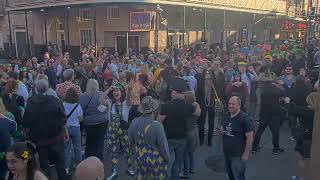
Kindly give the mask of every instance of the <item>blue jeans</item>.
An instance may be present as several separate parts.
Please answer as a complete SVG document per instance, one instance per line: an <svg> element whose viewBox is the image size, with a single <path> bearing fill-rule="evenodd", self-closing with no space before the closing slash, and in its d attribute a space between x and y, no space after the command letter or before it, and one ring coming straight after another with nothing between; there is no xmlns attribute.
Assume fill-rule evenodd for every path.
<svg viewBox="0 0 320 180"><path fill-rule="evenodd" d="M184 155L184 159L183 163L184 167L183 166L183 171L185 174L189 174L190 171L194 171L195 170L194 165L194 152L191 152L185 151Z"/></svg>
<svg viewBox="0 0 320 180"><path fill-rule="evenodd" d="M65 144L65 159L66 157L65 164L65 168L70 168L72 156L72 147L74 151L74 155L76 164L80 163L82 159L81 146L81 136L80 127L72 126L67 127L69 135L69 139Z"/></svg>
<svg viewBox="0 0 320 180"><path fill-rule="evenodd" d="M187 174L191 171L193 171L195 170L194 165L194 154L197 144L198 140L198 132L197 127L189 132L188 133L186 141L186 148L184 154L183 167L183 171L186 175Z"/></svg>
<svg viewBox="0 0 320 180"><path fill-rule="evenodd" d="M232 157L225 154L226 168L227 174L228 172L229 180L245 180L245 174L246 166L246 162L245 162L240 158L242 157Z"/></svg>
<svg viewBox="0 0 320 180"><path fill-rule="evenodd" d="M168 142L170 152L172 159L170 163L170 166L169 171L171 170L171 174L170 171L169 173L171 176L170 180L177 180L181 179L179 177L180 171L182 167L184 154L186 147L186 139L178 139L180 140L174 139L169 139Z"/></svg>

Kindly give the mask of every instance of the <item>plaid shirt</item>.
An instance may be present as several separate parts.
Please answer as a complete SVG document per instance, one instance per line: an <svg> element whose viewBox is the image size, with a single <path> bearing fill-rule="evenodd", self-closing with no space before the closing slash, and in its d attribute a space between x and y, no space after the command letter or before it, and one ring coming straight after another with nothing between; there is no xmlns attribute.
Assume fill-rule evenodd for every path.
<svg viewBox="0 0 320 180"><path fill-rule="evenodd" d="M131 90L130 100L132 105L140 105L140 86L138 82L135 82L133 85L132 92Z"/></svg>

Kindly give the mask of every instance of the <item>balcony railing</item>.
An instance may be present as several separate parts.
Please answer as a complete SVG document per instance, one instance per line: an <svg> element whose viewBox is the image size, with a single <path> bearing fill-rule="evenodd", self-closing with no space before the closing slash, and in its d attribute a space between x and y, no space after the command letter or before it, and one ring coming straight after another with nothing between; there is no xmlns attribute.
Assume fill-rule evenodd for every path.
<svg viewBox="0 0 320 180"><path fill-rule="evenodd" d="M286 14L286 0L130 0L124 1L126 0L122 0L119 2L139 2L167 4L174 3L179 3L188 5L196 4L210 6L232 8L244 9L264 11ZM98 1L82 0L9 0L9 4L8 7L14 8L19 7L46 6L54 6L65 5L69 3L72 4L78 4L93 3ZM104 2L111 2L111 0L107 0ZM99 0L98 2L103 2L103 0Z"/></svg>
<svg viewBox="0 0 320 180"><path fill-rule="evenodd" d="M201 3L218 6L227 7L242 8L255 10L266 11L282 13L285 13L286 11L286 1L274 0L187 0L187 2L200 3Z"/></svg>

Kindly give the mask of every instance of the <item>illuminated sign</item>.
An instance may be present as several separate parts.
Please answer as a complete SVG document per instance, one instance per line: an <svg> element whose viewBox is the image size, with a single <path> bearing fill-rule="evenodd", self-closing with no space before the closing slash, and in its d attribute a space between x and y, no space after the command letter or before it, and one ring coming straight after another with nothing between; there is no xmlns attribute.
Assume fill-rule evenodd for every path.
<svg viewBox="0 0 320 180"><path fill-rule="evenodd" d="M153 29L152 23L154 23L154 17L153 17L151 12L131 12L130 15L130 31L149 31Z"/></svg>

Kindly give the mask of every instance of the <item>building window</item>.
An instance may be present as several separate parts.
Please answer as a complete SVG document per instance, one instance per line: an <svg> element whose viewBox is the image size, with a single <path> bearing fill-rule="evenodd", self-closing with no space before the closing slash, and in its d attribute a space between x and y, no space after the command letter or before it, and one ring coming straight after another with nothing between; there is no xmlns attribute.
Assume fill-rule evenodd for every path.
<svg viewBox="0 0 320 180"><path fill-rule="evenodd" d="M80 41L81 47L87 47L92 45L92 33L91 29L81 29L80 32Z"/></svg>
<svg viewBox="0 0 320 180"><path fill-rule="evenodd" d="M4 49L3 38L3 34L4 33L0 32L0 49L3 50Z"/></svg>
<svg viewBox="0 0 320 180"><path fill-rule="evenodd" d="M144 12L146 10L143 8L135 8L130 11L132 12Z"/></svg>
<svg viewBox="0 0 320 180"><path fill-rule="evenodd" d="M82 8L80 9L79 10L79 15L80 21L90 21L92 19L91 14L91 9L89 8Z"/></svg>
<svg viewBox="0 0 320 180"><path fill-rule="evenodd" d="M120 19L120 11L119 7L109 7L107 10L107 17L108 21L110 19Z"/></svg>

